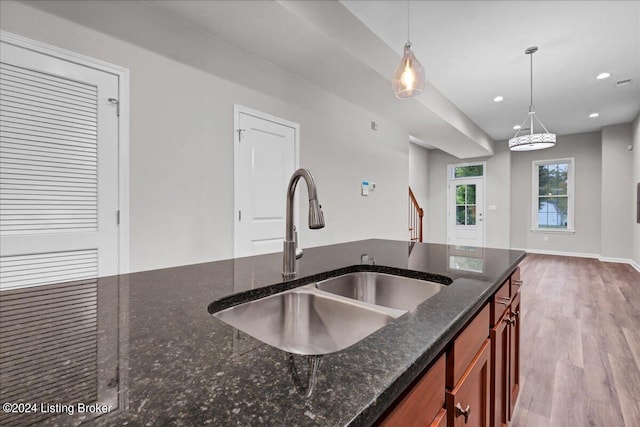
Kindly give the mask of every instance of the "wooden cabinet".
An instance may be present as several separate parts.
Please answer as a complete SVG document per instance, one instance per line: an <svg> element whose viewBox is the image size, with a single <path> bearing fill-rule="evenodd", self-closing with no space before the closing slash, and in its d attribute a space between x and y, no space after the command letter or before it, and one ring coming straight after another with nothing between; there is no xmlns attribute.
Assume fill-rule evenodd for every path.
<svg viewBox="0 0 640 427"><path fill-rule="evenodd" d="M508 401L509 377L509 356L510 358L508 312L507 310L493 327L490 334L491 344L491 399L492 403L491 410L491 426L496 427L505 427L507 423L509 401Z"/></svg>
<svg viewBox="0 0 640 427"><path fill-rule="evenodd" d="M447 425L447 411L443 408L442 408L432 423L430 427L446 427Z"/></svg>
<svg viewBox="0 0 640 427"><path fill-rule="evenodd" d="M381 426L470 427L506 427L510 422L519 391L520 349L520 272L518 267L508 280L504 282L488 302L448 345L446 351L399 399L376 424Z"/></svg>
<svg viewBox="0 0 640 427"><path fill-rule="evenodd" d="M520 267L517 267L510 277L511 294L512 296L519 292L521 286L522 286L523 282L520 275Z"/></svg>
<svg viewBox="0 0 640 427"><path fill-rule="evenodd" d="M511 422L515 405L519 391L520 365L520 327L521 323L520 318L520 292L514 296L510 309L510 316L511 316L509 336L509 348L510 352L509 363L509 409L508 418Z"/></svg>
<svg viewBox="0 0 640 427"><path fill-rule="evenodd" d="M387 427L394 426L403 427L416 426L431 426L435 427L440 426L441 421L440 417L444 404L445 378L445 358L443 354L435 363L399 401L378 425Z"/></svg>
<svg viewBox="0 0 640 427"><path fill-rule="evenodd" d="M507 427L513 416L513 412L519 391L520 361L520 288L522 284L518 267L508 280L492 298L492 319L499 319L493 323L490 336L492 352L491 359L492 364L491 371L491 426L496 427ZM506 293L505 289L509 289L508 298Z"/></svg>
<svg viewBox="0 0 640 427"><path fill-rule="evenodd" d="M448 389L453 389L460 380L463 374L468 368L470 364L489 335L490 315L489 305L487 304L468 324L463 330L455 339L447 352L447 374L446 385Z"/></svg>
<svg viewBox="0 0 640 427"><path fill-rule="evenodd" d="M498 321L503 317L509 306L511 301L511 294L510 290L511 288L510 281L508 278L494 295L491 300L491 326L498 324Z"/></svg>
<svg viewBox="0 0 640 427"><path fill-rule="evenodd" d="M480 349L455 387L446 393L446 407L448 415L448 427L489 427L490 418L490 340L486 338Z"/></svg>

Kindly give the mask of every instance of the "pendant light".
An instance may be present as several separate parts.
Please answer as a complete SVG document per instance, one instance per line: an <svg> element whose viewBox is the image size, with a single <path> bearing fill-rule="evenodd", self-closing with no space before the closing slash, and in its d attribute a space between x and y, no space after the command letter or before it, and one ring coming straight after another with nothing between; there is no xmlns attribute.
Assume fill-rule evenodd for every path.
<svg viewBox="0 0 640 427"><path fill-rule="evenodd" d="M547 129L537 117L534 110L533 101L533 54L538 51L538 47L534 46L526 49L525 54L530 55L530 101L529 112L525 119L516 133L509 141L509 148L513 151L527 151L543 149L553 147L556 143L556 134L550 133ZM535 133L534 126L537 122L544 132ZM525 130L525 123L529 120L529 128Z"/></svg>
<svg viewBox="0 0 640 427"><path fill-rule="evenodd" d="M402 59L400 63L396 68L393 74L392 81L392 88L397 98L402 99L406 99L415 97L421 94L424 90L426 81L424 69L412 52L410 38L410 1L407 1L407 41L404 46L404 51Z"/></svg>

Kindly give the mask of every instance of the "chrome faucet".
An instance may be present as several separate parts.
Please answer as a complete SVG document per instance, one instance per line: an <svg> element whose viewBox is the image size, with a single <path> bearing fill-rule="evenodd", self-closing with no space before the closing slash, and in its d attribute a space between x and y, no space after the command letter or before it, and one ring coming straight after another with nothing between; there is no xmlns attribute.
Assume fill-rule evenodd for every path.
<svg viewBox="0 0 640 427"><path fill-rule="evenodd" d="M286 227L284 244L283 263L283 278L292 278L296 276L296 264L297 240L293 220L293 200L297 183L301 177L305 180L307 187L309 199L308 224L310 229L319 229L325 226L323 213L320 205L317 199L317 194L314 179L309 171L301 168L295 171L290 179L287 192L286 213Z"/></svg>

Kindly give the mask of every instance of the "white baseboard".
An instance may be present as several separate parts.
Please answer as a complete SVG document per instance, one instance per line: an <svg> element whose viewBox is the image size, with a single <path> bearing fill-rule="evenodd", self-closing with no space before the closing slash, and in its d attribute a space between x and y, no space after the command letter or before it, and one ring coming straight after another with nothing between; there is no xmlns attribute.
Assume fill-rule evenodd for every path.
<svg viewBox="0 0 640 427"><path fill-rule="evenodd" d="M528 253L561 256L576 257L597 259L602 262L607 262L628 264L640 273L640 264L631 259L620 258L604 257L598 254L569 252L555 251L541 250L535 249L515 248L511 248L511 250L517 250L524 251Z"/></svg>
<svg viewBox="0 0 640 427"><path fill-rule="evenodd" d="M568 252L558 251L554 251L534 249L516 248L510 248L513 250L518 250L525 251L528 253L563 256L574 257L589 258L600 259L600 254L586 253Z"/></svg>
<svg viewBox="0 0 640 427"><path fill-rule="evenodd" d="M606 257L600 256L598 259L603 262L622 263L629 264L633 263L631 259L618 258Z"/></svg>

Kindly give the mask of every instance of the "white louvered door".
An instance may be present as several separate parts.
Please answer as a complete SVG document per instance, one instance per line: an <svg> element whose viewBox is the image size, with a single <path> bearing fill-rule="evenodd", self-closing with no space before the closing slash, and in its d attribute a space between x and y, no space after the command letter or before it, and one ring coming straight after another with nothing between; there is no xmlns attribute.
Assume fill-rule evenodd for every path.
<svg viewBox="0 0 640 427"><path fill-rule="evenodd" d="M0 289L23 287L118 274L118 120L116 106L108 100L118 96L118 76L7 43L1 42L0 58Z"/></svg>

